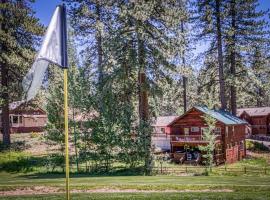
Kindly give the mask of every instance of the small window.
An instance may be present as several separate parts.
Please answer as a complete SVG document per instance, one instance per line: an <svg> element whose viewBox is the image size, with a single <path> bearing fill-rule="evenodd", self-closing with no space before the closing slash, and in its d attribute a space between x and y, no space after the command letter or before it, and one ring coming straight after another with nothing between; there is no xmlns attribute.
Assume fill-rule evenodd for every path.
<svg viewBox="0 0 270 200"><path fill-rule="evenodd" d="M189 135L189 128L184 128L184 133L185 135Z"/></svg>
<svg viewBox="0 0 270 200"><path fill-rule="evenodd" d="M19 123L22 124L22 116L19 116Z"/></svg>
<svg viewBox="0 0 270 200"><path fill-rule="evenodd" d="M165 133L165 128L162 128L160 129L162 133Z"/></svg>
<svg viewBox="0 0 270 200"><path fill-rule="evenodd" d="M199 132L199 127L191 127L191 132Z"/></svg>
<svg viewBox="0 0 270 200"><path fill-rule="evenodd" d="M216 127L215 129L215 133L218 135L221 135L221 128L220 127Z"/></svg>
<svg viewBox="0 0 270 200"><path fill-rule="evenodd" d="M18 124L18 116L13 116L13 124Z"/></svg>
<svg viewBox="0 0 270 200"><path fill-rule="evenodd" d="M226 126L226 137L228 137L228 131L229 133L228 129L228 126Z"/></svg>

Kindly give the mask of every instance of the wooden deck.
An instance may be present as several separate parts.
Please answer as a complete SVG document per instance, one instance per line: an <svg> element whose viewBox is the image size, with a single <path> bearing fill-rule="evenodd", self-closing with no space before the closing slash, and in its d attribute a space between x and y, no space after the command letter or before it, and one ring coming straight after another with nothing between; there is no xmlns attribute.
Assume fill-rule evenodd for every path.
<svg viewBox="0 0 270 200"><path fill-rule="evenodd" d="M187 144L191 146L206 145L208 144L208 141L204 140L204 139L202 135L171 135L171 145L174 146L182 146ZM220 143L221 141L221 137L219 136L217 136L216 141L216 143Z"/></svg>

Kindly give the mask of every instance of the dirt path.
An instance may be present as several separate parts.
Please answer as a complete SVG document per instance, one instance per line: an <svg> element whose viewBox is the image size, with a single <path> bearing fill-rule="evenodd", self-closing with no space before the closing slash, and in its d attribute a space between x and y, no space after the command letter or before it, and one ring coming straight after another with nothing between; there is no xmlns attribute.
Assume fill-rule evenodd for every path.
<svg viewBox="0 0 270 200"><path fill-rule="evenodd" d="M170 193L171 192L179 193L188 192L233 192L233 190L227 189L221 189L213 190L209 189L201 190L147 190L127 189L117 189L104 188L100 189L93 189L79 190L77 189L71 190L71 193L157 193L162 192L162 193L166 192ZM28 195L49 194L61 193L65 192L61 189L53 187L37 186L35 187L23 188L13 189L15 190L0 191L0 196L9 196Z"/></svg>

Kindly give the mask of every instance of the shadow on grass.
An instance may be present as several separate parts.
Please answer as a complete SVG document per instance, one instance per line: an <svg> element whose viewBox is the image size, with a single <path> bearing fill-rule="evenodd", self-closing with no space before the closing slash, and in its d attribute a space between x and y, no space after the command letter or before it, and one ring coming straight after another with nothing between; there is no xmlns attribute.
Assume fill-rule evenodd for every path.
<svg viewBox="0 0 270 200"><path fill-rule="evenodd" d="M73 173L75 172L70 173L70 177L73 178L93 177L97 177L120 176L139 176L144 175L142 168L143 167L139 167L135 168L127 168L119 170L112 170L108 172L87 172ZM39 173L35 173L20 175L20 177L31 179L52 179L65 178L65 173L61 172L51 172L41 173L37 172Z"/></svg>
<svg viewBox="0 0 270 200"><path fill-rule="evenodd" d="M6 160L2 162L1 161L0 171L11 172L9 173L16 172L14 173L21 172L30 172L34 170L34 168L38 168L43 167L47 160L46 156L42 157L34 157L30 156L24 157L26 156L20 156L22 157L10 158L12 159L6 158Z"/></svg>

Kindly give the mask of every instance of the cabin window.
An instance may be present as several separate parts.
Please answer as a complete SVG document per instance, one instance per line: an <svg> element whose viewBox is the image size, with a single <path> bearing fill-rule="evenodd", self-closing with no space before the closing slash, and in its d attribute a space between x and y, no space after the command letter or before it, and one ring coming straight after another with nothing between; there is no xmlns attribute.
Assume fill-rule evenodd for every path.
<svg viewBox="0 0 270 200"><path fill-rule="evenodd" d="M220 127L216 127L215 129L215 133L218 135L221 135L221 128Z"/></svg>
<svg viewBox="0 0 270 200"><path fill-rule="evenodd" d="M189 135L189 128L184 128L184 133L185 135Z"/></svg>
<svg viewBox="0 0 270 200"><path fill-rule="evenodd" d="M13 116L13 120L12 123L14 124L18 124L18 116Z"/></svg>
<svg viewBox="0 0 270 200"><path fill-rule="evenodd" d="M13 124L22 124L22 116L18 115L13 115L11 116L10 117L10 123Z"/></svg>
<svg viewBox="0 0 270 200"><path fill-rule="evenodd" d="M191 132L199 132L199 127L191 127Z"/></svg>
<svg viewBox="0 0 270 200"><path fill-rule="evenodd" d="M22 116L19 116L19 123L22 124Z"/></svg>

